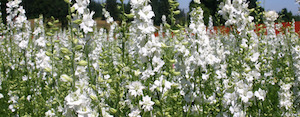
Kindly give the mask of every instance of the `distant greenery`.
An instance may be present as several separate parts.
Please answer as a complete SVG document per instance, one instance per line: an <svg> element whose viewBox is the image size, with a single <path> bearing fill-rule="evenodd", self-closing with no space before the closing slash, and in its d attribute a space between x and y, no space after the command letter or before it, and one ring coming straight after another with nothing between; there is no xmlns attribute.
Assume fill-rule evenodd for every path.
<svg viewBox="0 0 300 117"><path fill-rule="evenodd" d="M295 15L294 17L291 11L289 11L288 13L287 8L283 8L279 13L279 15L282 17L279 17L280 20L284 22L288 22L293 20L291 19L295 19Z"/></svg>
<svg viewBox="0 0 300 117"><path fill-rule="evenodd" d="M22 5L26 11L26 16L30 19L38 18L41 13L46 20L50 19L51 15L55 18L60 20L62 26L67 26L66 16L68 13L68 5L62 0L23 0ZM94 18L104 19L102 14L102 10L103 6L109 11L114 20L120 20L121 6L120 8L121 4L116 1L118 0L108 0L103 4L94 0L91 0L88 8L92 11L95 11ZM224 24L224 19L218 14L219 6L222 0L201 0L200 6L204 12L204 21L207 26L209 20L209 16L212 16L213 22L216 26ZM161 19L163 15L167 16L171 13L169 12L170 6L168 0L151 0L150 4L151 4L153 12L155 13L155 17L153 18L155 26L162 23ZM264 12L265 10L257 5L257 0L247 0L249 3L249 9L256 9L250 15L254 16L254 21L259 23L263 23L263 14L260 12ZM300 16L294 16L291 11L287 11L285 7L279 14L281 16L278 20L286 22L293 20L300 21ZM183 24L187 23L189 19L188 11L184 11L183 9L176 8L181 11L179 15L175 16L176 20L176 23ZM1 9L3 22L6 23L5 19L6 15L5 8L6 10L6 4L8 0L1 0ZM125 13L130 13L131 6L129 2L128 3L124 3L124 7ZM197 7L199 6L192 1L191 0L189 8L189 12L193 8ZM169 17L167 20L170 23Z"/></svg>

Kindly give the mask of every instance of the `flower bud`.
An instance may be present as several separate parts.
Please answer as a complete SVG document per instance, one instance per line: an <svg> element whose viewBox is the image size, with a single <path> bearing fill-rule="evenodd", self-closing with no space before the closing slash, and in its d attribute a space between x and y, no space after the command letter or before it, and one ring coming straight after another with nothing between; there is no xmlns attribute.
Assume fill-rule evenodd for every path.
<svg viewBox="0 0 300 117"><path fill-rule="evenodd" d="M66 48L62 47L61 50L61 51L63 54L67 54L72 53Z"/></svg>
<svg viewBox="0 0 300 117"><path fill-rule="evenodd" d="M167 48L168 46L163 43L161 45L162 48Z"/></svg>
<svg viewBox="0 0 300 117"><path fill-rule="evenodd" d="M75 50L80 50L84 47L81 45L76 45L75 48Z"/></svg>
<svg viewBox="0 0 300 117"><path fill-rule="evenodd" d="M178 72L175 72L173 74L176 76L178 76L182 73Z"/></svg>
<svg viewBox="0 0 300 117"><path fill-rule="evenodd" d="M46 68L45 69L46 72L51 72L53 70L48 67Z"/></svg>
<svg viewBox="0 0 300 117"><path fill-rule="evenodd" d="M166 28L170 28L171 26L169 24L165 24Z"/></svg>
<svg viewBox="0 0 300 117"><path fill-rule="evenodd" d="M186 41L186 42L181 43L184 45L188 45L190 43Z"/></svg>
<svg viewBox="0 0 300 117"><path fill-rule="evenodd" d="M130 71L130 68L129 67L125 67L122 69L126 72Z"/></svg>
<svg viewBox="0 0 300 117"><path fill-rule="evenodd" d="M90 95L90 98L95 101L97 101L98 100L97 96L93 95Z"/></svg>
<svg viewBox="0 0 300 117"><path fill-rule="evenodd" d="M71 0L64 0L66 3L71 4L73 4L69 1Z"/></svg>
<svg viewBox="0 0 300 117"><path fill-rule="evenodd" d="M72 31L73 32L77 32L78 31L77 28L73 28Z"/></svg>
<svg viewBox="0 0 300 117"><path fill-rule="evenodd" d="M177 62L173 59L168 61L172 62L170 63L174 63Z"/></svg>
<svg viewBox="0 0 300 117"><path fill-rule="evenodd" d="M73 7L72 6L70 10L72 14L74 11L75 13L75 8Z"/></svg>
<svg viewBox="0 0 300 117"><path fill-rule="evenodd" d="M180 32L180 30L174 30L171 32L175 33L175 34Z"/></svg>
<svg viewBox="0 0 300 117"><path fill-rule="evenodd" d="M105 80L99 76L98 78L98 82L101 83Z"/></svg>
<svg viewBox="0 0 300 117"><path fill-rule="evenodd" d="M78 43L78 39L74 38L73 41L74 44L77 44Z"/></svg>
<svg viewBox="0 0 300 117"><path fill-rule="evenodd" d="M160 101L158 100L154 100L155 104L155 105L160 106Z"/></svg>
<svg viewBox="0 0 300 117"><path fill-rule="evenodd" d="M52 53L51 53L47 51L47 52L44 53L48 56L52 56Z"/></svg>
<svg viewBox="0 0 300 117"><path fill-rule="evenodd" d="M132 14L125 14L125 15L128 19L132 19L135 15L131 13Z"/></svg>
<svg viewBox="0 0 300 117"><path fill-rule="evenodd" d="M103 71L102 74L104 75L106 75L110 72L106 71Z"/></svg>
<svg viewBox="0 0 300 117"><path fill-rule="evenodd" d="M156 114L160 117L162 116L161 112L159 110Z"/></svg>
<svg viewBox="0 0 300 117"><path fill-rule="evenodd" d="M80 19L78 19L74 21L72 22L76 24L81 24L82 22L82 20Z"/></svg>
<svg viewBox="0 0 300 117"><path fill-rule="evenodd" d="M177 11L174 11L175 16L176 15L180 14L180 10L175 10Z"/></svg>
<svg viewBox="0 0 300 117"><path fill-rule="evenodd" d="M64 75L60 75L62 76L60 77L62 81L67 82L73 82L73 79L67 75L66 74L62 74Z"/></svg>
<svg viewBox="0 0 300 117"><path fill-rule="evenodd" d="M78 65L83 66L85 66L89 63L86 61L82 60L78 62Z"/></svg>
<svg viewBox="0 0 300 117"><path fill-rule="evenodd" d="M113 108L110 108L109 111L111 114L116 114L117 112L117 110Z"/></svg>
<svg viewBox="0 0 300 117"><path fill-rule="evenodd" d="M112 79L108 79L107 82L107 83L111 83L112 81Z"/></svg>
<svg viewBox="0 0 300 117"><path fill-rule="evenodd" d="M65 17L69 20L71 20L72 19L70 15L68 15ZM72 12L72 9L71 10ZM74 10L75 10L75 9L74 8Z"/></svg>
<svg viewBox="0 0 300 117"><path fill-rule="evenodd" d="M117 48L116 46L115 51L120 54L122 53L122 50L118 47Z"/></svg>
<svg viewBox="0 0 300 117"><path fill-rule="evenodd" d="M138 70L136 70L135 72L134 70L134 75L137 76L138 76L142 73Z"/></svg>
<svg viewBox="0 0 300 117"><path fill-rule="evenodd" d="M53 26L53 23L51 22L46 23L50 26Z"/></svg>
<svg viewBox="0 0 300 117"><path fill-rule="evenodd" d="M60 60L60 58L56 57L53 58L58 61Z"/></svg>
<svg viewBox="0 0 300 117"><path fill-rule="evenodd" d="M121 97L125 96L124 95L124 92L122 92L118 95Z"/></svg>
<svg viewBox="0 0 300 117"><path fill-rule="evenodd" d="M164 73L163 71L163 75L168 76L169 74L169 73L165 71Z"/></svg>
<svg viewBox="0 0 300 117"><path fill-rule="evenodd" d="M70 60L70 57L66 55L64 57L65 60Z"/></svg>
<svg viewBox="0 0 300 117"><path fill-rule="evenodd" d="M59 43L61 41L59 40L55 40L54 43Z"/></svg>
<svg viewBox="0 0 300 117"><path fill-rule="evenodd" d="M47 32L46 35L48 36L52 36L55 35L49 32Z"/></svg>

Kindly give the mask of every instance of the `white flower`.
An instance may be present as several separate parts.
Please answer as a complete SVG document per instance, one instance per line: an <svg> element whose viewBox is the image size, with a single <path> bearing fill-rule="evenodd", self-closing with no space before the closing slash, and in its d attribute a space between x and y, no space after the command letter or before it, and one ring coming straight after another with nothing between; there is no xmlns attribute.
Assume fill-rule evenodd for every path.
<svg viewBox="0 0 300 117"><path fill-rule="evenodd" d="M164 15L162 15L162 22L165 23L166 23L166 16Z"/></svg>
<svg viewBox="0 0 300 117"><path fill-rule="evenodd" d="M264 13L266 20L273 22L273 21L277 20L278 16L279 15L275 12L277 11L269 11Z"/></svg>
<svg viewBox="0 0 300 117"><path fill-rule="evenodd" d="M142 109L144 109L144 111L151 111L153 109L152 105L153 107L154 103L155 102L151 101L151 96L150 98L147 94L147 96L143 97L143 101L140 101L139 104L142 105Z"/></svg>
<svg viewBox="0 0 300 117"><path fill-rule="evenodd" d="M108 74L106 75L104 75L104 79L106 80L110 78L110 75Z"/></svg>
<svg viewBox="0 0 300 117"><path fill-rule="evenodd" d="M144 7L143 8L141 11L140 9L138 13L140 17L140 19L141 19L145 22L151 22L151 18L155 16L154 12L152 11L152 7L149 5Z"/></svg>
<svg viewBox="0 0 300 117"><path fill-rule="evenodd" d="M106 18L106 22L108 23L112 23L114 21L113 17L111 17L109 12L104 8L102 9L104 17ZM112 24L112 26L113 26L113 25Z"/></svg>
<svg viewBox="0 0 300 117"><path fill-rule="evenodd" d="M25 81L26 81L28 80L28 76L24 75L23 77L22 75L22 80Z"/></svg>
<svg viewBox="0 0 300 117"><path fill-rule="evenodd" d="M130 3L134 9L135 8L142 6L147 2L149 2L149 0L131 0Z"/></svg>
<svg viewBox="0 0 300 117"><path fill-rule="evenodd" d="M241 98L244 103L246 103L250 100L249 99L253 97L253 92L251 91L246 92L245 94L241 95Z"/></svg>
<svg viewBox="0 0 300 117"><path fill-rule="evenodd" d="M4 97L2 93L0 93L0 99Z"/></svg>
<svg viewBox="0 0 300 117"><path fill-rule="evenodd" d="M246 112L242 111L238 111L240 112L235 112L233 115L233 117L246 117Z"/></svg>
<svg viewBox="0 0 300 117"><path fill-rule="evenodd" d="M289 100L287 99L283 99L285 100L280 100L280 105L281 107L285 107L286 110L289 110L293 103Z"/></svg>
<svg viewBox="0 0 300 117"><path fill-rule="evenodd" d="M153 64L155 68L154 69L155 72L158 72L159 71L162 66L163 68L163 66L165 63L162 59L156 56L154 56L152 61L152 65Z"/></svg>
<svg viewBox="0 0 300 117"><path fill-rule="evenodd" d="M291 86L291 84L284 84L280 87L285 91L286 91L290 90Z"/></svg>
<svg viewBox="0 0 300 117"><path fill-rule="evenodd" d="M13 1L9 1L6 5L8 6L6 7L13 8L20 6L19 5L22 1L23 0L11 0Z"/></svg>
<svg viewBox="0 0 300 117"><path fill-rule="evenodd" d="M53 107L52 109L47 111L45 114L46 117L54 117L55 115Z"/></svg>
<svg viewBox="0 0 300 117"><path fill-rule="evenodd" d="M295 45L297 46L293 47L293 49L296 53L300 53L300 46L299 45Z"/></svg>
<svg viewBox="0 0 300 117"><path fill-rule="evenodd" d="M45 51L41 50L36 54L37 69L38 68L43 69L47 68L51 68L50 62L50 60L51 62L50 57L48 57L45 53Z"/></svg>
<svg viewBox="0 0 300 117"><path fill-rule="evenodd" d="M78 117L90 117L91 115L92 109L91 111L90 107L86 106L81 106L76 112L78 113Z"/></svg>
<svg viewBox="0 0 300 117"><path fill-rule="evenodd" d="M258 59L260 55L257 51L256 53L253 54L250 59L251 59L252 62L256 62Z"/></svg>
<svg viewBox="0 0 300 117"><path fill-rule="evenodd" d="M92 11L91 13L83 14L82 24L81 22L80 27L82 30L83 28L84 33L93 32L93 28L92 27L94 26L95 22L92 18L95 12Z"/></svg>
<svg viewBox="0 0 300 117"><path fill-rule="evenodd" d="M160 80L155 80L153 86L149 89L152 91L153 91L158 88L159 91L161 92L165 92L170 89L171 89L171 87L173 83L170 82L164 79L162 75L159 79Z"/></svg>
<svg viewBox="0 0 300 117"><path fill-rule="evenodd" d="M77 66L75 73L76 76L80 76L84 74L86 71L86 67L84 66Z"/></svg>
<svg viewBox="0 0 300 117"><path fill-rule="evenodd" d="M27 20L27 17L23 14L24 15L19 15L15 20L17 27L22 27L23 23Z"/></svg>
<svg viewBox="0 0 300 117"><path fill-rule="evenodd" d="M67 108L74 109L79 109L77 108L83 105L88 104L88 103L90 100L90 99L84 92L83 95L80 89L78 89L74 92L72 92L65 97L66 105L69 107Z"/></svg>
<svg viewBox="0 0 300 117"><path fill-rule="evenodd" d="M38 36L38 33L39 35L42 31L43 30L39 27L37 27L33 33L34 36Z"/></svg>
<svg viewBox="0 0 300 117"><path fill-rule="evenodd" d="M140 114L141 111L139 109L135 109L131 111L128 115L130 117L141 117Z"/></svg>
<svg viewBox="0 0 300 117"><path fill-rule="evenodd" d="M19 47L22 49L26 49L28 45L28 40L23 40L19 43Z"/></svg>
<svg viewBox="0 0 300 117"><path fill-rule="evenodd" d="M101 108L101 110L102 116L100 117L115 117L111 115L106 111L109 109L103 108Z"/></svg>
<svg viewBox="0 0 300 117"><path fill-rule="evenodd" d="M142 72L142 76L141 79L144 80L148 79L149 77L155 74L153 70L149 69L145 70L147 71Z"/></svg>
<svg viewBox="0 0 300 117"><path fill-rule="evenodd" d="M254 95L259 99L264 101L264 99L266 96L266 91L265 91L260 88L259 89L258 91L255 91Z"/></svg>
<svg viewBox="0 0 300 117"><path fill-rule="evenodd" d="M13 112L15 112L16 109L15 109L13 104L11 104L10 106L9 104L9 109Z"/></svg>
<svg viewBox="0 0 300 117"><path fill-rule="evenodd" d="M77 10L79 14L83 14L84 13L84 9L86 9L89 4L90 0L76 0L76 3L72 6L76 9L74 10Z"/></svg>
<svg viewBox="0 0 300 117"><path fill-rule="evenodd" d="M46 39L45 41L44 37L40 37L35 41L34 42L35 44L41 47L45 47L46 45Z"/></svg>
<svg viewBox="0 0 300 117"><path fill-rule="evenodd" d="M131 95L135 97L141 95L143 95L143 89L145 88L142 84L142 83L138 81L133 81L135 82L131 82L128 86L127 84L127 88L129 89L130 96Z"/></svg>
<svg viewBox="0 0 300 117"><path fill-rule="evenodd" d="M140 29L143 34L150 34L155 31L155 27L152 25L148 23L141 23L138 25L138 29Z"/></svg>
<svg viewBox="0 0 300 117"><path fill-rule="evenodd" d="M218 63L220 61L216 56L212 54L208 54L206 57L206 60L207 64L212 65L215 63Z"/></svg>
<svg viewBox="0 0 300 117"><path fill-rule="evenodd" d="M207 98L209 99L207 99L210 104L215 104L217 102L215 93L211 96Z"/></svg>
<svg viewBox="0 0 300 117"><path fill-rule="evenodd" d="M209 77L209 74L202 74L202 78L205 82Z"/></svg>

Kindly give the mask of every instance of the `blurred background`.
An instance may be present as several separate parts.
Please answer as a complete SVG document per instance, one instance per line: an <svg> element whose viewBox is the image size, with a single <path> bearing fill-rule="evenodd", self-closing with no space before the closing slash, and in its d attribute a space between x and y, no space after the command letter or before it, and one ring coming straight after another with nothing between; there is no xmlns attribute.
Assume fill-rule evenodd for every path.
<svg viewBox="0 0 300 117"><path fill-rule="evenodd" d="M55 18L60 20L62 26L66 26L67 22L66 20L66 16L68 13L68 5L62 0L22 0L22 5L26 11L26 15L29 20L32 19L38 18L41 13L46 21L52 16ZM262 23L262 15L259 13L270 10L274 10L278 12L281 17L276 21L283 22L288 22L295 18L296 21L300 21L300 17L298 13L298 8L299 4L296 3L295 0L248 0L250 9L254 9L257 11L250 14L255 17L255 21ZM91 0L89 6L90 11L95 11L94 19L96 20L98 28L107 25L104 20L102 13L102 7L109 11L114 20L119 21L120 17L121 10L117 7L122 5L121 4L120 0ZM219 26L224 24L224 19L218 14L219 4L224 0L200 0L201 4L200 6L204 12L204 20L205 24L208 24L209 16L212 16L213 21L215 26ZM155 14L155 18L153 18L155 25L159 25L162 21L161 20L162 15L166 15L167 17L170 12L169 7L168 0L150 0L152 8ZM191 0L177 0L180 4L177 9L182 12L176 16L177 23L184 25L188 24L189 16L189 12L193 8L199 6ZM1 9L3 22L5 23L6 12L5 12L7 0L1 0ZM131 6L130 5L129 0L124 0L125 13L130 13ZM260 2L259 6L256 4ZM75 3L75 0L71 1Z"/></svg>

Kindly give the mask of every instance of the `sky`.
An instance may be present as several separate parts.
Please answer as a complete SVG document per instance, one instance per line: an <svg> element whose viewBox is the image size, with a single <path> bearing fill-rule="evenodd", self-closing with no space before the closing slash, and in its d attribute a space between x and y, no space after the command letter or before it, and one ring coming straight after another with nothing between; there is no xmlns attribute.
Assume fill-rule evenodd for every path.
<svg viewBox="0 0 300 117"><path fill-rule="evenodd" d="M283 8L287 8L287 10L292 12L294 16L295 15L300 15L300 13L298 13L298 7L300 7L300 5L298 4L296 4L295 0L257 0L261 2L261 4L260 5L268 11L269 10L274 10L278 12L282 10ZM183 10L188 11L189 5L189 4L191 0L176 0L180 3L179 8L181 9L185 9ZM127 2L130 0L125 0L123 1ZM106 1L104 0L97 0L100 1Z"/></svg>

